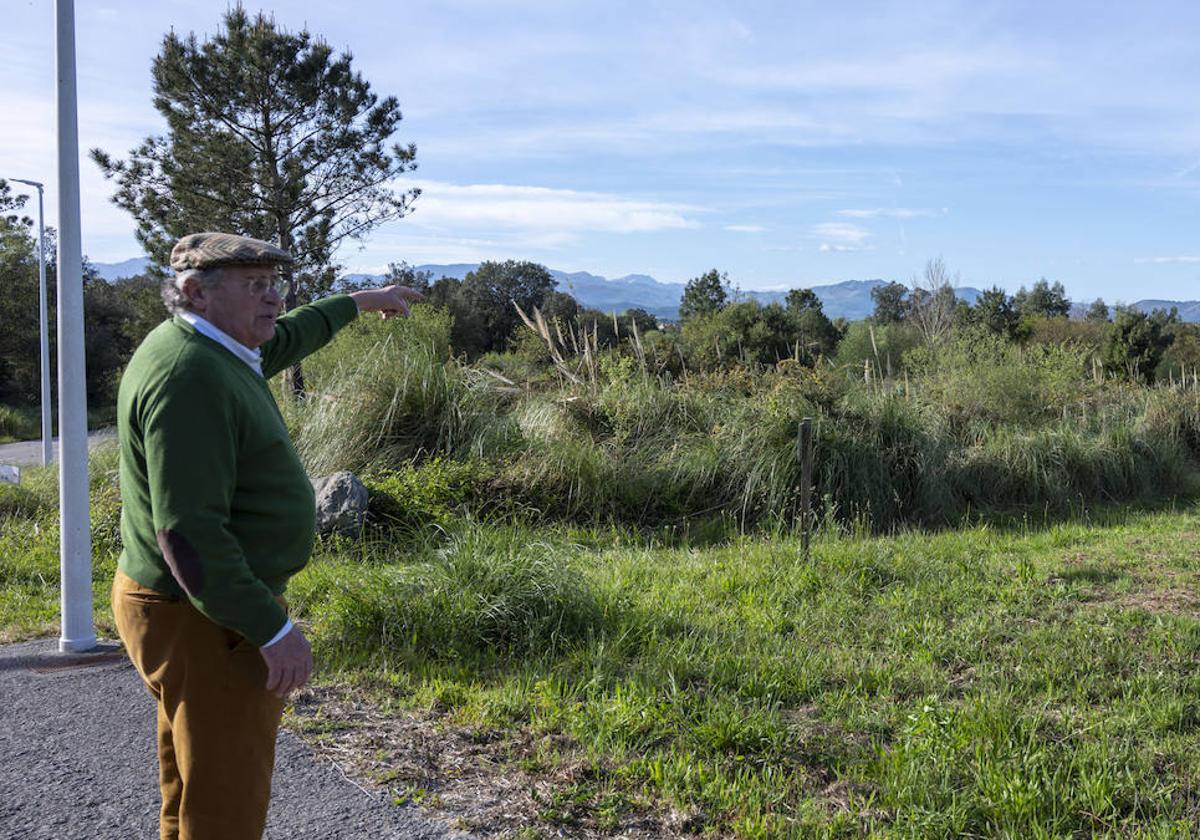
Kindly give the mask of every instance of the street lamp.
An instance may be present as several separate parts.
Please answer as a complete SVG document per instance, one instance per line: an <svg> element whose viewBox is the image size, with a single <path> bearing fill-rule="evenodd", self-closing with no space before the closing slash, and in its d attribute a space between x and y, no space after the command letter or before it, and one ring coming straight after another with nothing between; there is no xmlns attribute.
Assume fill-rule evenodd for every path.
<svg viewBox="0 0 1200 840"><path fill-rule="evenodd" d="M37 189L38 197L38 240L39 296L40 355L41 363L41 410L42 456L41 461L43 466L50 464L53 459L53 444L51 418L51 403L48 316L45 253L43 184L35 181L13 178L13 182L29 185Z"/></svg>
<svg viewBox="0 0 1200 840"><path fill-rule="evenodd" d="M62 623L59 651L80 652L96 648L92 606L92 578L89 497L82 274L74 0L55 0L57 89L58 203L57 323L59 398L59 468L61 603Z"/></svg>

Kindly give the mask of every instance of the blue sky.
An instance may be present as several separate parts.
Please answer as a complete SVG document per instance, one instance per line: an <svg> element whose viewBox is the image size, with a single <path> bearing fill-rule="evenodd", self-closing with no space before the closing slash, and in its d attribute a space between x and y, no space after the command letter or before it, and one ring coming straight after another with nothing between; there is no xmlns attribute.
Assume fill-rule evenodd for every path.
<svg viewBox="0 0 1200 840"><path fill-rule="evenodd" d="M417 143L419 170L403 179L425 190L412 215L378 229L362 248L345 248L338 257L348 269L374 271L395 260L422 263L517 258L613 276L637 272L678 283L716 266L745 288L801 287L852 279L912 280L928 258L941 255L967 286L1016 288L1042 277L1062 281L1074 299L1200 299L1200 4L1179 2L794 2L351 2L298 0L265 7L287 28L306 27L354 54L356 66L381 94L396 94L405 114L397 140ZM166 30L214 32L225 2L113 2L77 1L81 145L121 153L164 126L151 106L149 66ZM52 0L7 0L0 44L6 67L0 95L0 176L54 179ZM111 262L139 254L128 216L108 202L111 187L87 160L82 163L84 249L94 261Z"/></svg>

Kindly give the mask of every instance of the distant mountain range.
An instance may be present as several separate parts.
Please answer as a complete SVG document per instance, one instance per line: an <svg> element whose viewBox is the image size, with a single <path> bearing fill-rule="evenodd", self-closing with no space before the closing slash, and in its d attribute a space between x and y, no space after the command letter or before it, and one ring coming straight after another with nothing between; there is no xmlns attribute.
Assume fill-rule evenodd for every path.
<svg viewBox="0 0 1200 840"><path fill-rule="evenodd" d="M622 312L631 308L640 308L662 319L676 319L685 284L664 282L643 274L632 274L612 279L586 272L566 272L548 269L558 284L556 289L570 294L584 306L607 312ZM888 281L875 279L845 281L833 284L811 287L822 302L825 313L832 318L843 317L851 321L869 317L875 309L870 290ZM416 266L416 271L428 271L435 280L444 277L462 278L479 266L474 264L431 264ZM743 290L741 295L764 304L784 301L788 289L777 290ZM960 298L973 304L980 292L968 286L956 289ZM353 280L379 280L381 275L351 274L346 277Z"/></svg>
<svg viewBox="0 0 1200 840"><path fill-rule="evenodd" d="M586 272L565 272L550 268L550 273L558 282L558 290L571 294L583 305L606 312L622 312L631 308L640 308L660 318L673 319L678 317L678 308L685 284L659 281L649 275L632 274L612 279ZM846 281L811 287L822 302L825 313L831 318L864 319L873 313L872 289L887 283L883 279ZM1200 301L1174 301L1149 299L1135 302L1131 305L1143 311L1176 307L1182 320L1200 323ZM145 272L148 260L143 257L115 263L92 263L100 276L107 282ZM417 271L428 271L435 280L445 276L461 279L478 267L478 263L428 264L415 267ZM745 290L743 295L763 303L782 302L788 290ZM971 304L979 297L980 290L970 287L959 287L956 291L960 298ZM357 281L382 279L382 275L350 274L346 278ZM1072 317L1082 317L1088 304L1074 303Z"/></svg>

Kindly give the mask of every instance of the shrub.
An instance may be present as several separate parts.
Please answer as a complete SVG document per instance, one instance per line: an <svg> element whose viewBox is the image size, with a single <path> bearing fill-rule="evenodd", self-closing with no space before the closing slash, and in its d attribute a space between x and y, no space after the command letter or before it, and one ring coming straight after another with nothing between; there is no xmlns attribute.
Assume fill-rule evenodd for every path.
<svg viewBox="0 0 1200 840"><path fill-rule="evenodd" d="M448 359L449 319L444 313L418 306L412 318L359 323L328 347L306 403L296 410L297 448L311 473L325 473L343 469L359 471L372 464L382 468L398 466L439 452L464 455L482 450L495 424L496 396L481 375ZM503 422L488 448L503 439Z"/></svg>
<svg viewBox="0 0 1200 840"><path fill-rule="evenodd" d="M6 405L0 405L0 439L9 438L19 440L36 439L40 433L39 421L35 412L31 409L24 409Z"/></svg>
<svg viewBox="0 0 1200 840"><path fill-rule="evenodd" d="M902 324L880 325L864 320L850 324L837 349L835 364L853 378L862 379L865 362L869 362L873 377L877 379L900 375L904 369L904 358L907 353L923 343L919 333L913 326Z"/></svg>
<svg viewBox="0 0 1200 840"><path fill-rule="evenodd" d="M407 465L397 470L381 471L364 479L370 494L369 512L373 521L386 527L411 530L431 526L446 526L457 514L462 514L470 502L480 502L480 486L490 477L491 469L481 461L456 462L436 456L420 465Z"/></svg>
<svg viewBox="0 0 1200 840"><path fill-rule="evenodd" d="M798 425L805 416L815 420L814 500L823 521L868 524L875 529L952 523L968 511L996 511L1158 497L1181 491L1200 449L1200 393L1105 380L1080 342L1019 345L985 332L960 334L942 345L920 346L905 355L906 382L874 378L869 384L832 364L807 365L788 358L772 367L732 363L716 371L659 376L651 353L625 346L597 353L585 381L546 375L509 381L443 357L447 331L444 315L424 314L402 329L369 327L332 349L336 362L320 377L309 404L298 409L301 453L317 469L369 467L376 475L378 519L409 529L446 524L456 512L503 509L574 521L674 527L709 518L735 521L745 529L766 521L788 526L797 522L799 492ZM912 332L900 326L879 329L876 338L900 347ZM522 368L510 356L494 356L488 365L515 374ZM851 328L845 341L862 343L861 329ZM845 354L862 353L862 346L843 343Z"/></svg>
<svg viewBox="0 0 1200 840"><path fill-rule="evenodd" d="M1057 510L1079 501L1122 501L1138 498L1152 498L1175 492L1184 486L1183 454L1169 441L1150 441L1137 437L1129 428L1120 428L1101 434L1086 433L1067 426L1030 431L1000 430L963 452L955 465L953 480L957 493L976 508L993 509L1036 506Z"/></svg>
<svg viewBox="0 0 1200 840"><path fill-rule="evenodd" d="M911 351L906 360L918 382L915 390L919 399L944 412L952 423L964 431L1007 425L1029 426L1060 418L1067 407L1078 403L1093 386L1085 375L1090 369L1090 354L1077 345L1036 345L1026 348L989 333L980 331L961 335L943 345L922 347Z"/></svg>
<svg viewBox="0 0 1200 840"><path fill-rule="evenodd" d="M573 566L572 557L558 547L532 540L528 530L469 526L453 536L443 548L415 564L357 567L318 562L296 579L293 589L298 610L311 618L316 644L330 660L345 664L382 660L392 664L425 660L484 662L550 652L589 638L606 626L608 608Z"/></svg>

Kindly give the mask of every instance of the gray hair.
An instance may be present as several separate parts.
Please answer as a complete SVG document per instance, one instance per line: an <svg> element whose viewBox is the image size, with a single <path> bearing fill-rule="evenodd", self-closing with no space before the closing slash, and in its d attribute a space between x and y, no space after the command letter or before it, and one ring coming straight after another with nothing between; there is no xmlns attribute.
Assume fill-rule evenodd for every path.
<svg viewBox="0 0 1200 840"><path fill-rule="evenodd" d="M188 279L195 279L203 288L213 288L219 283L223 276L221 267L214 267L205 269L187 269L178 273L173 277L165 277L161 285L161 293L163 301L169 313L173 315L189 310L189 300L183 292L183 286Z"/></svg>

